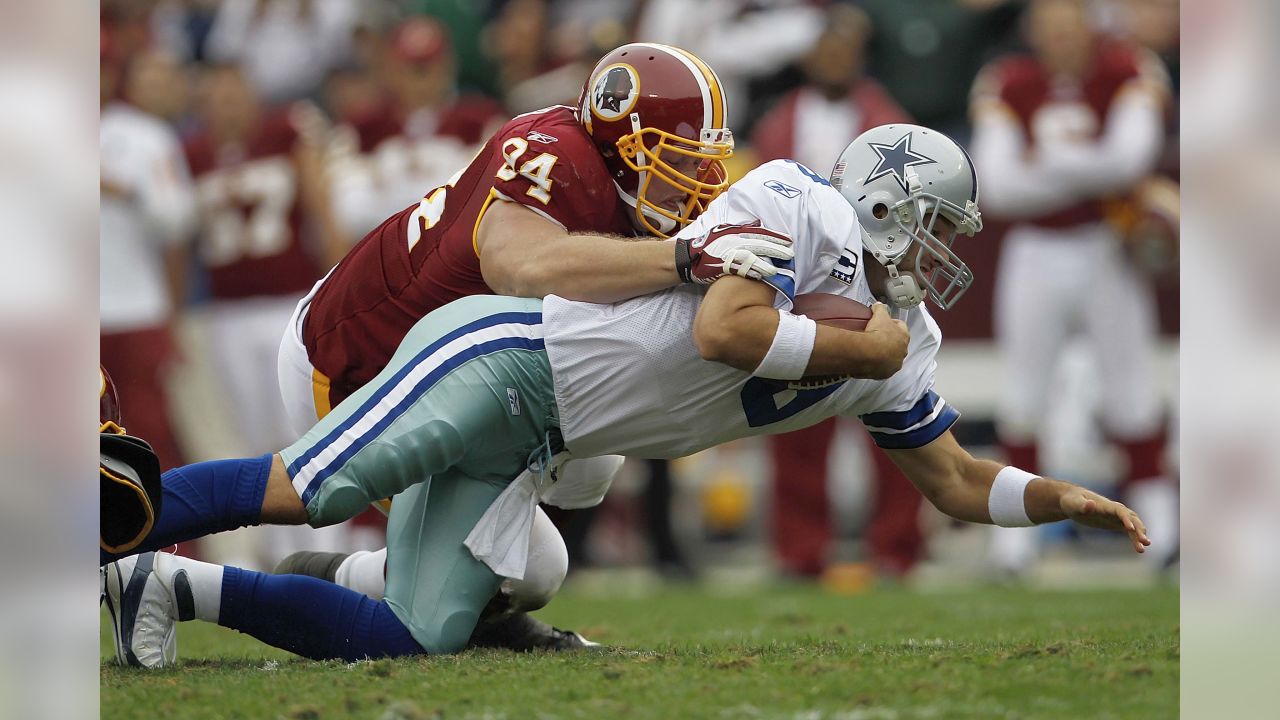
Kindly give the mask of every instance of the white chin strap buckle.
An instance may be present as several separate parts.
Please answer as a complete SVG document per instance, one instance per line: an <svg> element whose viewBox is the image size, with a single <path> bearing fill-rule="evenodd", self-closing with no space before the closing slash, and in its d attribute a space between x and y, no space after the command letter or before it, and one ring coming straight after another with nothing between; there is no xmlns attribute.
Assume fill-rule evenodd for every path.
<svg viewBox="0 0 1280 720"><path fill-rule="evenodd" d="M910 273L900 274L896 266L891 264L886 266L889 276L885 285L887 296L891 304L900 309L908 309L913 308L921 303L924 297L914 276Z"/></svg>

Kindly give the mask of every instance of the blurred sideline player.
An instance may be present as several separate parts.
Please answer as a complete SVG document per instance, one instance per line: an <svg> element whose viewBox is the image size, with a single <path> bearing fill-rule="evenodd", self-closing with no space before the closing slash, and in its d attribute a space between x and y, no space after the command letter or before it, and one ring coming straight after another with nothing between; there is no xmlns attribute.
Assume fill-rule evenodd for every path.
<svg viewBox="0 0 1280 720"><path fill-rule="evenodd" d="M1151 285L1128 260L1119 238L1105 217L1105 201L1131 191L1152 173L1162 150L1164 108L1168 98L1167 77L1158 59L1144 50L1097 35L1084 0L1035 0L1028 9L1027 30L1032 53L998 59L979 75L973 94L975 164L981 171L988 213L1014 222L1005 242L996 285L994 330L1007 368L997 427L1006 460L1034 472L1039 470L1038 435L1047 410L1055 364L1069 337L1082 333L1095 350L1101 388L1101 421L1109 439L1123 451L1126 465L1121 485L1124 495L1156 528L1157 562L1176 550L1177 495L1162 467L1165 448L1165 415L1151 378L1156 322ZM998 567L1014 573L1024 571L1037 554L1038 534L1029 530L996 529L991 558Z"/></svg>
<svg viewBox="0 0 1280 720"><path fill-rule="evenodd" d="M181 483L208 501L164 512L143 548L256 522L329 524L359 512L372 500L393 494L384 600L310 577L254 573L151 552L106 566L119 657L154 666L174 662L166 643L177 620L196 619L220 623L309 658L355 658L460 651L503 577L523 577L532 551L527 538L539 500L600 499L609 480L557 472L567 458L622 453L637 457L680 457L736 438L797 429L837 414L859 417L928 498L943 511L962 520L1022 526L1067 518L1126 533L1138 553L1148 543L1140 520L1130 510L1085 489L970 456L948 432L959 414L932 390L940 333L921 300L949 309L972 283L972 274L951 248L956 236L980 231L977 177L967 156L952 140L926 128L901 124L878 127L856 138L839 158L830 182L794 161L773 161L746 175L677 236L713 256L741 227L773 226L798 239L796 255L763 283L712 271L709 288L684 286L613 304L477 296L450 303L416 324L387 368L282 454L188 466L166 476L165 489ZM864 333L841 330L788 312L799 294L834 293L866 305L888 299L900 320L876 303ZM509 480L526 466L535 472Z"/></svg>
<svg viewBox="0 0 1280 720"><path fill-rule="evenodd" d="M370 232L297 307L279 347L279 383L294 429L299 435L384 369L405 334L423 315L459 297L490 293L539 297L552 293L589 301L618 300L694 280L687 244L632 238L638 233L668 236L693 219L726 185L721 161L732 154L734 138L724 122L726 100L712 69L681 49L650 43L619 46L601 60L585 82L578 107L554 106L513 118L498 130L464 170ZM351 575L381 578L382 560L363 553L349 559L301 554L279 569L345 580ZM725 238L754 272L774 272L752 252L789 257L791 250L749 230ZM562 540L548 532L545 586L557 586L566 571ZM611 477L623 463L620 456L575 462L565 471Z"/></svg>
<svg viewBox="0 0 1280 720"><path fill-rule="evenodd" d="M114 56L112 37L104 31L102 42L101 90L100 345L101 361L111 367L122 390L131 397L131 422L136 432L149 437L163 467L174 467L184 462L171 422L165 383L176 352L170 324L182 292L181 268L196 216L191 178L175 131L161 119L143 110L136 98L143 95L173 61L156 52L142 52L127 63Z"/></svg>
<svg viewBox="0 0 1280 720"><path fill-rule="evenodd" d="M314 150L306 133L310 114L300 103L271 108L263 105L241 70L233 65L210 66L200 80L197 103L200 126L186 144L186 154L194 176L202 226L196 245L198 259L209 280L208 326L213 362L240 447L247 453L265 452L295 439L279 398L274 369L281 335L300 297L310 289L334 243L332 225L326 226L325 189L321 175L314 171ZM334 549L348 545L341 530L337 528L318 535L271 531L247 548L220 548L234 555L248 552L253 557L236 560L267 568L291 552L300 549Z"/></svg>
<svg viewBox="0 0 1280 720"><path fill-rule="evenodd" d="M783 97L756 125L751 142L761 161L791 157L821 173L830 174L832 161L844 147L846 140L876 126L910 121L908 115L879 83L864 75L864 49L872 29L864 11L845 5L834 5L826 10L826 27L801 65L807 84ZM784 575L819 578L827 568L833 537L833 521L828 489L830 460L837 422L834 418L805 429L770 437L769 444L773 462L771 526L776 558ZM872 460L872 506L865 535L876 571L897 578L912 570L925 544L918 517L923 499L889 457L868 442L868 454Z"/></svg>

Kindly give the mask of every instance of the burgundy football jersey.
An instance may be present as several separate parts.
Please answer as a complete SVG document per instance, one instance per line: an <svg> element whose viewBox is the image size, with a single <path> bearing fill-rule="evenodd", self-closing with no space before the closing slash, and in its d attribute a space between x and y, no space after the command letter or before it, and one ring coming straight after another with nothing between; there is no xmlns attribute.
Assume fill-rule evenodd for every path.
<svg viewBox="0 0 1280 720"><path fill-rule="evenodd" d="M632 234L627 207L619 197L598 151L568 106L556 106L515 117L493 135L470 164L448 184L429 191L422 201L391 217L364 237L333 270L311 302L302 335L312 365L330 380L330 403L336 405L383 369L410 328L427 313L463 296L494 292L483 282L474 237L484 210L499 197L519 203L563 225L570 232Z"/></svg>
<svg viewBox="0 0 1280 720"><path fill-rule="evenodd" d="M1096 47L1094 61L1086 77L1081 82L1071 82L1055 77L1031 55L1019 54L997 60L982 72L976 90L977 95L994 95L1015 114L1024 132L1028 150L1033 152L1037 145L1053 141L1055 135L1073 133L1096 139L1104 130L1113 100L1127 83L1149 73L1137 51L1127 45L1103 40ZM1034 225L1059 228L1100 221L1104 218L1104 205L1102 199L1090 199L1030 221Z"/></svg>
<svg viewBox="0 0 1280 720"><path fill-rule="evenodd" d="M302 240L303 214L296 171L291 155L298 135L286 109L267 114L242 144L219 146L208 132L193 137L185 146L200 205L202 231L198 241L198 255L209 276L211 296L220 300L255 296L301 294L311 287L319 276L317 264L305 250Z"/></svg>

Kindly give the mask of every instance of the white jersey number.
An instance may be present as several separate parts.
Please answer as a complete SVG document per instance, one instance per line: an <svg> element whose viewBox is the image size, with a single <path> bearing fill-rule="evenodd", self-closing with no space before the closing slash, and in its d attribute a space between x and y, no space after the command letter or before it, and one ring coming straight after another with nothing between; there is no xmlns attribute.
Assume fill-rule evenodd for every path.
<svg viewBox="0 0 1280 720"><path fill-rule="evenodd" d="M794 390L775 380L757 377L751 377L744 385L740 393L744 413L750 427L761 427L784 421L805 410L837 391L844 383L839 383L816 389Z"/></svg>
<svg viewBox="0 0 1280 720"><path fill-rule="evenodd" d="M200 246L202 260L211 268L226 266L241 260L275 256L288 248L291 237L288 216L296 198L297 190L292 163L286 157L253 160L240 167L210 172L197 181L197 191L206 230Z"/></svg>

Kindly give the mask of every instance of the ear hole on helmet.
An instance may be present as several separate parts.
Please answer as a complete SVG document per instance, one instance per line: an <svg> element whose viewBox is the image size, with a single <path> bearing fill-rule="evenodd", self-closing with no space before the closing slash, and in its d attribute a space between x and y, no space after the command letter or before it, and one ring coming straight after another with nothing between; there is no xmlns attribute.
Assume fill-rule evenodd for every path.
<svg viewBox="0 0 1280 720"><path fill-rule="evenodd" d="M883 203L876 203L872 209L872 215L877 219L884 219L888 214L888 207Z"/></svg>

